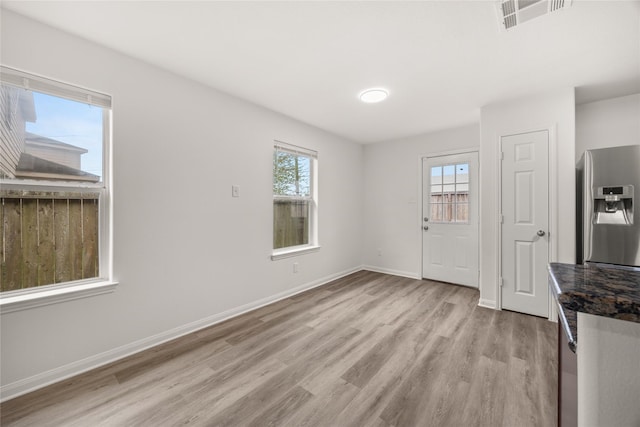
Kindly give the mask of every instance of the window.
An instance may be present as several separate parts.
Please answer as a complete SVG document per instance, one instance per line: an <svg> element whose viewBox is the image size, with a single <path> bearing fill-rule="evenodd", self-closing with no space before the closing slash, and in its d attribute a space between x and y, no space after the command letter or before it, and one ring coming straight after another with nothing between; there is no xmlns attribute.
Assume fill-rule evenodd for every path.
<svg viewBox="0 0 640 427"><path fill-rule="evenodd" d="M0 265L0 289L3 296L38 292L72 284L84 284L105 281L110 278L109 258L109 154L111 100L109 96L1 66L0 72L0 233L2 241Z"/></svg>
<svg viewBox="0 0 640 427"><path fill-rule="evenodd" d="M273 173L273 242L274 256L316 248L316 218L317 206L316 199L315 176L317 160L317 153L314 151L276 141L274 148Z"/></svg>
<svg viewBox="0 0 640 427"><path fill-rule="evenodd" d="M431 221L442 223L469 223L469 163L439 166L435 166L431 168Z"/></svg>

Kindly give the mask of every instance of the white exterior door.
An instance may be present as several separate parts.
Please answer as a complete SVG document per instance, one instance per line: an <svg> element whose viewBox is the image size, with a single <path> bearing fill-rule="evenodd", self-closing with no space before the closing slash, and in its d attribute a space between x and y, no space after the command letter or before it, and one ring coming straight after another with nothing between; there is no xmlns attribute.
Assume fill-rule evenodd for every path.
<svg viewBox="0 0 640 427"><path fill-rule="evenodd" d="M548 277L547 268L549 247L548 242L549 207L548 196L549 168L549 136L547 130L501 137L502 159L502 182L501 193L502 215L501 260L502 272L502 308L539 316L548 317L549 303Z"/></svg>
<svg viewBox="0 0 640 427"><path fill-rule="evenodd" d="M478 286L478 152L423 158L423 207L422 211L423 261L423 278L476 287Z"/></svg>

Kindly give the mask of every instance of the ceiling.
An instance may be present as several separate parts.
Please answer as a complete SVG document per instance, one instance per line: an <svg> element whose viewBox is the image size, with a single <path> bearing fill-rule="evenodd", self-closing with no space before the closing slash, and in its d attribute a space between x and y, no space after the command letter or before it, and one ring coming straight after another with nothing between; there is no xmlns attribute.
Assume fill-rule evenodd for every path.
<svg viewBox="0 0 640 427"><path fill-rule="evenodd" d="M502 100L565 87L577 87L577 101L587 101L640 92L640 1L574 1L571 7L525 23L507 32L500 29L495 1L340 1L336 2L206 1L4 1L2 7L87 39L356 142L365 143L384 141L478 122L480 107ZM362 104L356 96L363 90L372 86L388 88L391 97L379 104Z"/></svg>

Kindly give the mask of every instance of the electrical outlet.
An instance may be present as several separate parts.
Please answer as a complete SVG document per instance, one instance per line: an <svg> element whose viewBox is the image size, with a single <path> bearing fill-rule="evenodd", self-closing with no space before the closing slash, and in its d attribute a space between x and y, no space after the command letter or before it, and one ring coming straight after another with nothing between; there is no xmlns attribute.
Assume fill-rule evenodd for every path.
<svg viewBox="0 0 640 427"><path fill-rule="evenodd" d="M380 248L377 249L377 254L378 256L382 256L382 249Z"/></svg>
<svg viewBox="0 0 640 427"><path fill-rule="evenodd" d="M232 197L239 197L239 186L235 185L233 185L232 188Z"/></svg>
<svg viewBox="0 0 640 427"><path fill-rule="evenodd" d="M299 269L299 265L296 261L294 264L293 262L293 273L298 273Z"/></svg>

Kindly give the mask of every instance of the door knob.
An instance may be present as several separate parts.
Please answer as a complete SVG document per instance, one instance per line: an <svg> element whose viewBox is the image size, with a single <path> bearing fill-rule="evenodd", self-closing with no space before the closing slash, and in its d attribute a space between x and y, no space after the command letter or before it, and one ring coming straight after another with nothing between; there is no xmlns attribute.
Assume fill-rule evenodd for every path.
<svg viewBox="0 0 640 427"><path fill-rule="evenodd" d="M538 230L537 233L537 235L542 237L543 236L545 235L545 231L541 230Z"/></svg>
<svg viewBox="0 0 640 427"><path fill-rule="evenodd" d="M427 231L429 227L427 226L423 226L423 228L426 232Z"/></svg>
<svg viewBox="0 0 640 427"><path fill-rule="evenodd" d="M429 218L428 220L428 217L424 217L424 222L428 222Z"/></svg>

